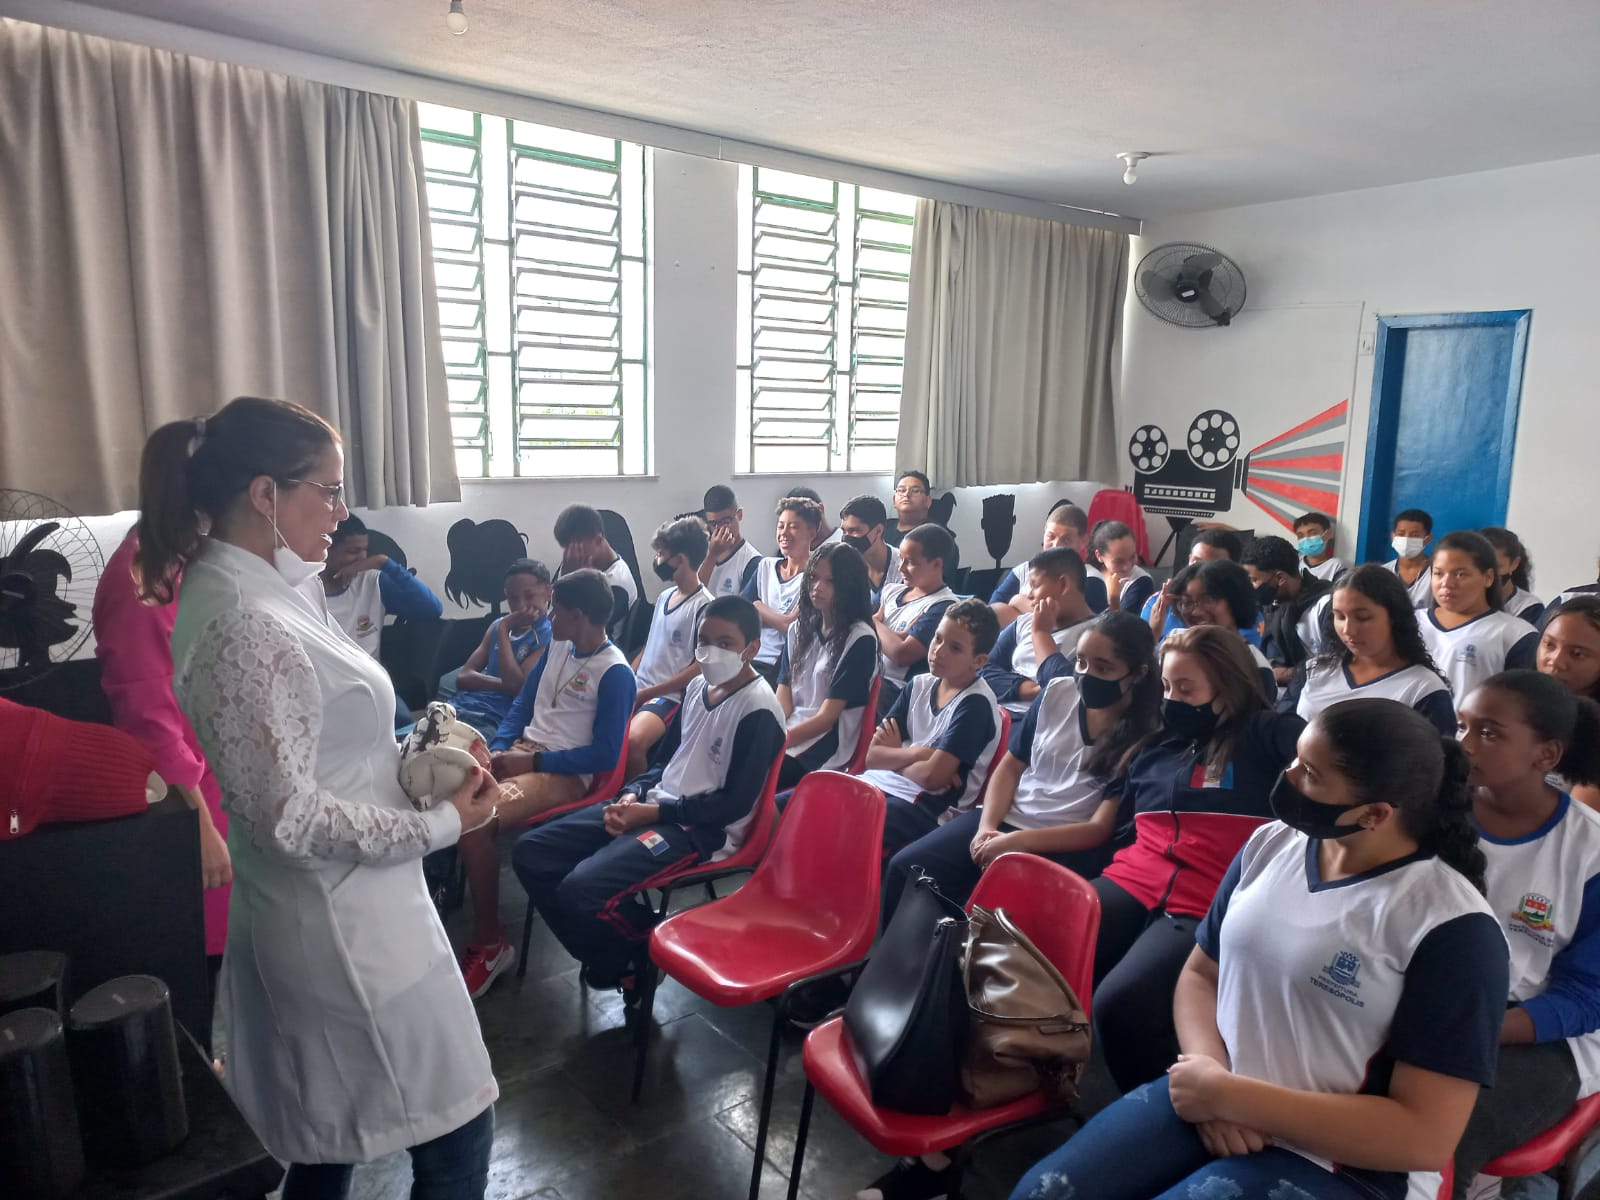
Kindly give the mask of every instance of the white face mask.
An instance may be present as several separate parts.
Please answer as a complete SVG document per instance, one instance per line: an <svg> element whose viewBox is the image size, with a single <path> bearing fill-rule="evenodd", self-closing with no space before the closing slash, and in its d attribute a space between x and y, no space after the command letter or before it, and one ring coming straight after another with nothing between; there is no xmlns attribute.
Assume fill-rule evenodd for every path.
<svg viewBox="0 0 1600 1200"><path fill-rule="evenodd" d="M307 561L291 550L278 528L276 520L276 504L277 488L275 483L270 520L276 543L273 554L274 565L280 576L294 588L298 589L318 576L324 568L324 563Z"/></svg>
<svg viewBox="0 0 1600 1200"><path fill-rule="evenodd" d="M1413 537L1397 537L1392 538L1391 545L1399 557L1407 559L1414 558L1420 555L1427 543L1425 538Z"/></svg>
<svg viewBox="0 0 1600 1200"><path fill-rule="evenodd" d="M720 686L731 681L744 669L745 663L743 656L734 651L718 647L701 645L696 647L695 658L700 667L702 675L710 686Z"/></svg>

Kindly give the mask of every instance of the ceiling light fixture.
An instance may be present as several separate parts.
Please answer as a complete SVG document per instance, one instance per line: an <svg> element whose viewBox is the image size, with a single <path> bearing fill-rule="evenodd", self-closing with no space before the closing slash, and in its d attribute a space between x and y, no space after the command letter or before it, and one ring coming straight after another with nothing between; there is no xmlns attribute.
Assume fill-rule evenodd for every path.
<svg viewBox="0 0 1600 1200"><path fill-rule="evenodd" d="M1114 156L1125 164L1125 170L1123 174L1123 182L1127 185L1133 185L1136 181L1138 163L1151 156L1146 152L1121 152Z"/></svg>
<svg viewBox="0 0 1600 1200"><path fill-rule="evenodd" d="M452 34L459 36L464 34L468 28L468 23L464 8L463 0L451 0L446 20L448 28Z"/></svg>

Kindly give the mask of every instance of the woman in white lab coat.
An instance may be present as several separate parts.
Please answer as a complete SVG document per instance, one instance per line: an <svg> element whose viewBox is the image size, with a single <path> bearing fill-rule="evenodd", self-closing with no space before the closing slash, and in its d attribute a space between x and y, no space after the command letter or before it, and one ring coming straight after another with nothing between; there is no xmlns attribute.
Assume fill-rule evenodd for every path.
<svg viewBox="0 0 1600 1200"><path fill-rule="evenodd" d="M426 813L416 812L398 785L392 687L382 668L329 620L318 577L333 528L347 513L341 494L343 458L337 434L313 412L286 402L241 398L212 417L169 424L154 432L144 452L138 571L146 596L168 598L176 563L186 564L173 641L175 691L216 773L227 812L236 891L218 997L229 1019L226 1085L271 1154L290 1163L283 1200L339 1200L349 1192L351 1165L406 1147L413 1157L413 1200L475 1200L484 1194L497 1088L472 1005L423 881L420 859L490 817L494 792L486 773Z"/></svg>

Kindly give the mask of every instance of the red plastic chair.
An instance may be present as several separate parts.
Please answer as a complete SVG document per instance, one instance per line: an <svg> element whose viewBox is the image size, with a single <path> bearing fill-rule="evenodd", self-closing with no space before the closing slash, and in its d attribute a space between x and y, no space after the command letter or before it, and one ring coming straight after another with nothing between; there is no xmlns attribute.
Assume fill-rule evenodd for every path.
<svg viewBox="0 0 1600 1200"><path fill-rule="evenodd" d="M951 1150L954 1168L949 1195L959 1195L961 1176L973 1151L984 1139L1011 1128L1059 1116L1060 1110L1039 1091L1005 1105L974 1111L959 1104L943 1116L912 1115L878 1108L872 1104L869 1087L858 1070L843 1017L834 1017L810 1032L803 1046L803 1064L807 1080L788 1192L790 1200L797 1197L814 1096L820 1092L832 1107L878 1151L901 1158ZM1091 886L1075 873L1045 858L1010 852L1000 856L982 876L968 904L1003 909L1065 977L1089 1012L1100 901Z"/></svg>
<svg viewBox="0 0 1600 1200"><path fill-rule="evenodd" d="M650 957L664 972L700 996L722 1006L740 1006L777 998L760 1107L750 1188L751 1200L758 1195L782 1035L794 986L809 979L858 965L872 945L879 919L880 845L885 809L881 792L857 778L824 770L805 776L796 789L768 853L741 890L727 897L672 916L651 932ZM648 1034L639 1044L637 1084L642 1075ZM644 1007L640 1028L648 1031L649 1009Z"/></svg>
<svg viewBox="0 0 1600 1200"><path fill-rule="evenodd" d="M986 775L973 805L981 810L989 784L1008 750L1012 718L1011 713L1003 707L999 707L1000 719L999 737L996 751Z"/></svg>
<svg viewBox="0 0 1600 1200"><path fill-rule="evenodd" d="M881 670L873 679L863 712L857 745L849 762L843 769L847 774L858 775L865 769L865 760L877 723L875 716L880 695L882 678Z"/></svg>
<svg viewBox="0 0 1600 1200"><path fill-rule="evenodd" d="M1572 1200L1576 1196L1580 1167L1590 1151L1600 1144L1600 1093L1580 1100L1568 1116L1548 1130L1487 1164L1482 1174L1499 1177L1520 1177L1546 1173L1559 1167L1558 1200Z"/></svg>
<svg viewBox="0 0 1600 1200"><path fill-rule="evenodd" d="M619 794L624 783L628 750L627 737L625 732L618 760L612 768L602 775L596 776L588 790L577 800L540 812L519 825L519 829L533 828L571 812L602 801L610 800ZM525 978L535 908L530 901L526 909L521 933L520 952L516 968L516 978Z"/></svg>

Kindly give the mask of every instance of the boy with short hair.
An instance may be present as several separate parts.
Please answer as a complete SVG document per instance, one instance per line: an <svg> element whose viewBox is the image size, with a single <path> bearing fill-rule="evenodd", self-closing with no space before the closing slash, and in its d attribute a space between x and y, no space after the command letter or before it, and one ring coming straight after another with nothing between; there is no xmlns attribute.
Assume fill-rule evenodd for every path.
<svg viewBox="0 0 1600 1200"><path fill-rule="evenodd" d="M714 485L705 492L703 499L704 518L710 534L710 551L698 570L698 577L714 597L741 594L755 572L763 555L742 536L741 525L744 514L732 489L724 485Z"/></svg>
<svg viewBox="0 0 1600 1200"><path fill-rule="evenodd" d="M376 660L386 615L418 621L436 620L442 616L442 604L436 595L403 565L382 554L369 554L368 529L359 517L350 515L336 527L321 576L330 617L365 651Z"/></svg>
<svg viewBox="0 0 1600 1200"><path fill-rule="evenodd" d="M611 583L597 570L582 567L560 577L553 586L551 616L553 643L529 676L491 743L491 770L502 785L494 819L461 837L458 846L472 897L474 925L462 968L469 994L479 998L514 961L515 953L498 918L500 862L494 840L498 828L519 826L542 812L580 799L597 776L614 768L622 752L636 691L635 677L623 653L609 640L604 629L613 604Z"/></svg>
<svg viewBox="0 0 1600 1200"><path fill-rule="evenodd" d="M1415 609L1427 611L1433 604L1431 585L1431 556L1426 553L1433 531L1433 520L1430 514L1420 508L1404 509L1395 516L1392 531L1392 545L1397 557L1383 565L1397 574L1407 589Z"/></svg>
<svg viewBox="0 0 1600 1200"><path fill-rule="evenodd" d="M1257 537L1242 562L1255 587L1262 614L1262 651L1269 661L1280 689L1288 689L1296 670L1322 649L1319 628L1320 602L1333 591L1333 585L1301 567L1298 551L1280 536ZM1280 691L1279 710L1294 711L1290 705L1298 701L1298 689L1293 689L1292 701Z"/></svg>
<svg viewBox="0 0 1600 1200"><path fill-rule="evenodd" d="M1336 556L1334 547L1335 531L1333 518L1321 512L1311 511L1296 517L1292 527L1296 539L1301 567L1319 579L1330 582L1349 566L1348 562Z"/></svg>
<svg viewBox="0 0 1600 1200"><path fill-rule="evenodd" d="M884 792L887 804L883 846L891 853L934 830L945 811L964 811L976 802L1000 742L1001 716L995 696L980 674L1000 632L997 619L985 601L970 597L947 609L929 648L927 674L917 676L905 687L873 736L862 778Z"/></svg>
<svg viewBox="0 0 1600 1200"><path fill-rule="evenodd" d="M491 622L475 650L456 672L452 695L440 694L451 702L458 716L489 738L495 737L513 702L551 641L551 627L548 615L553 585L548 568L538 560L523 558L515 560L507 567L504 586L507 614Z"/></svg>
<svg viewBox="0 0 1600 1200"><path fill-rule="evenodd" d="M817 504L820 514L820 522L812 550L824 544L841 540L842 534L841 529L830 525L827 520L825 506L818 491L806 485L801 485L788 489L788 495L811 500Z"/></svg>
<svg viewBox="0 0 1600 1200"><path fill-rule="evenodd" d="M561 510L555 521L553 532L563 555L556 579L579 569L595 569L603 574L612 590L613 608L610 620L606 624L607 632L613 638L621 636L627 617L638 597L638 588L628 565L610 544L605 535L603 521L598 510L583 504L571 504Z"/></svg>
<svg viewBox="0 0 1600 1200"><path fill-rule="evenodd" d="M1097 618L1082 594L1087 575L1083 561L1073 550L1055 547L1036 554L1028 563L1028 591L1033 608L1002 631L981 673L1001 704L1015 716L1023 716L1053 673L1045 665L1060 657L1059 671L1071 670L1064 663L1073 658L1079 637Z"/></svg>
<svg viewBox="0 0 1600 1200"><path fill-rule="evenodd" d="M879 604L885 586L900 580L900 555L897 548L887 543L884 536L887 525L887 512L881 500L875 496L863 494L852 498L841 508L839 529L842 541L860 553L867 567L874 605Z"/></svg>
<svg viewBox="0 0 1600 1200"><path fill-rule="evenodd" d="M708 553L708 530L698 517L689 516L661 524L652 540L654 574L670 585L658 595L646 644L633 662L637 682L636 711L629 728L627 772L629 779L645 772L651 752L677 716L686 686L699 671L694 658L698 617L713 597L700 581L697 573Z"/></svg>
<svg viewBox="0 0 1600 1200"><path fill-rule="evenodd" d="M594 988L623 987L626 1000L635 998L637 969L648 964L646 944L655 916L639 894L676 869L721 860L738 849L755 825L767 775L785 746L784 717L774 693L750 665L760 642L761 624L752 604L739 597L717 597L701 613L696 656L703 672L688 683L681 718L663 745L671 751L665 762L628 783L613 804L588 806L525 833L513 847L513 866L534 905L563 946L582 964L584 981Z"/></svg>
<svg viewBox="0 0 1600 1200"><path fill-rule="evenodd" d="M1081 560L1087 555L1088 515L1074 503L1062 502L1053 507L1047 516L1041 541L1041 550L1064 548L1075 551ZM1018 564L1004 575L988 599L1002 627L1007 626L1032 609L1028 601L1017 599L1023 594L1032 559Z"/></svg>
<svg viewBox="0 0 1600 1200"><path fill-rule="evenodd" d="M885 539L892 546L899 547L911 532L932 520L933 500L931 482L924 472L917 470L907 470L899 473L894 486L893 506L897 515L897 521L886 526ZM952 546L945 563L947 577L953 578L959 567L959 549L955 546L953 532L951 538Z"/></svg>

